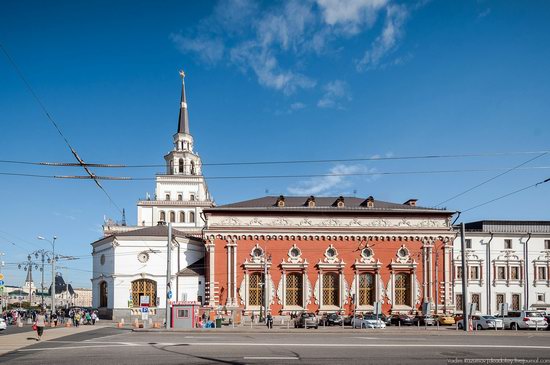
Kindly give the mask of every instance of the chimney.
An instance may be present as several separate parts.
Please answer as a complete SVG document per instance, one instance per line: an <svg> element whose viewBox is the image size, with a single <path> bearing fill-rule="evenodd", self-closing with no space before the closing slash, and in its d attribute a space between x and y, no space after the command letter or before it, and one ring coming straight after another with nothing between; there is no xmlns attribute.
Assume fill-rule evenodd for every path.
<svg viewBox="0 0 550 365"><path fill-rule="evenodd" d="M404 203L402 204L414 207L416 206L416 203L418 199L410 199L408 200Z"/></svg>

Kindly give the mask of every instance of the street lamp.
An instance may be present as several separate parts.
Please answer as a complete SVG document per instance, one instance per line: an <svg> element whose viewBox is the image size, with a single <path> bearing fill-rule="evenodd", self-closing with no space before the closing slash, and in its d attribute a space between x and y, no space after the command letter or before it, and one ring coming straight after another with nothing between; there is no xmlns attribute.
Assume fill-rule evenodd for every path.
<svg viewBox="0 0 550 365"><path fill-rule="evenodd" d="M52 279L51 300L51 307L52 313L55 312L55 263L56 259L55 254L55 242L57 238L56 236L53 236L53 240L49 240L41 236L38 236L37 239L42 240L44 240L50 243L52 247L52 256L51 260L52 268Z"/></svg>

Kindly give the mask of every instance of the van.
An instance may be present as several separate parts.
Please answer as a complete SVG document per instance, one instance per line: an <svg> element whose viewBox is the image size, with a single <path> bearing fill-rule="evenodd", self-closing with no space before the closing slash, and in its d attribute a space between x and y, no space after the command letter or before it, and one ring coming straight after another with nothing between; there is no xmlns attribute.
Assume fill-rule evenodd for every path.
<svg viewBox="0 0 550 365"><path fill-rule="evenodd" d="M548 325L547 321L543 314L539 312L530 310L529 311L525 311L509 311L508 314L503 317L504 327L506 329L546 329Z"/></svg>

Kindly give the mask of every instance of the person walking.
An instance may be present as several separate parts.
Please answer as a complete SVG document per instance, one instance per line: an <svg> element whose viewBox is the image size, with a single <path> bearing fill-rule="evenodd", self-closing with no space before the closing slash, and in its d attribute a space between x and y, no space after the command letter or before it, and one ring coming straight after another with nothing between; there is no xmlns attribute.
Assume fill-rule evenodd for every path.
<svg viewBox="0 0 550 365"><path fill-rule="evenodd" d="M76 312L74 316L74 323L75 327L78 327L80 323L81 316L80 312Z"/></svg>
<svg viewBox="0 0 550 365"><path fill-rule="evenodd" d="M97 319L97 315L95 311L91 314L91 317L92 325L95 325L95 323Z"/></svg>
<svg viewBox="0 0 550 365"><path fill-rule="evenodd" d="M43 334L44 329L46 320L45 317L45 315L43 311L40 312L40 313L36 315L36 320L34 324L36 326L37 336L37 341L40 341Z"/></svg>

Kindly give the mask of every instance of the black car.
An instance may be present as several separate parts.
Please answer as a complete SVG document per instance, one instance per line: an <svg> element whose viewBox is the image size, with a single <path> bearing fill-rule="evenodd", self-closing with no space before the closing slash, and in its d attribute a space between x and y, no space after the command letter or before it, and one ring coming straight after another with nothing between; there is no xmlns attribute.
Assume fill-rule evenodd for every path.
<svg viewBox="0 0 550 365"><path fill-rule="evenodd" d="M393 315L390 320L390 324L393 325L403 325L408 326L413 325L413 318L407 315Z"/></svg>
<svg viewBox="0 0 550 365"><path fill-rule="evenodd" d="M334 313L331 313L327 315L322 317L319 323L319 325L328 326L336 325L337 326L341 326L343 318L339 315Z"/></svg>

